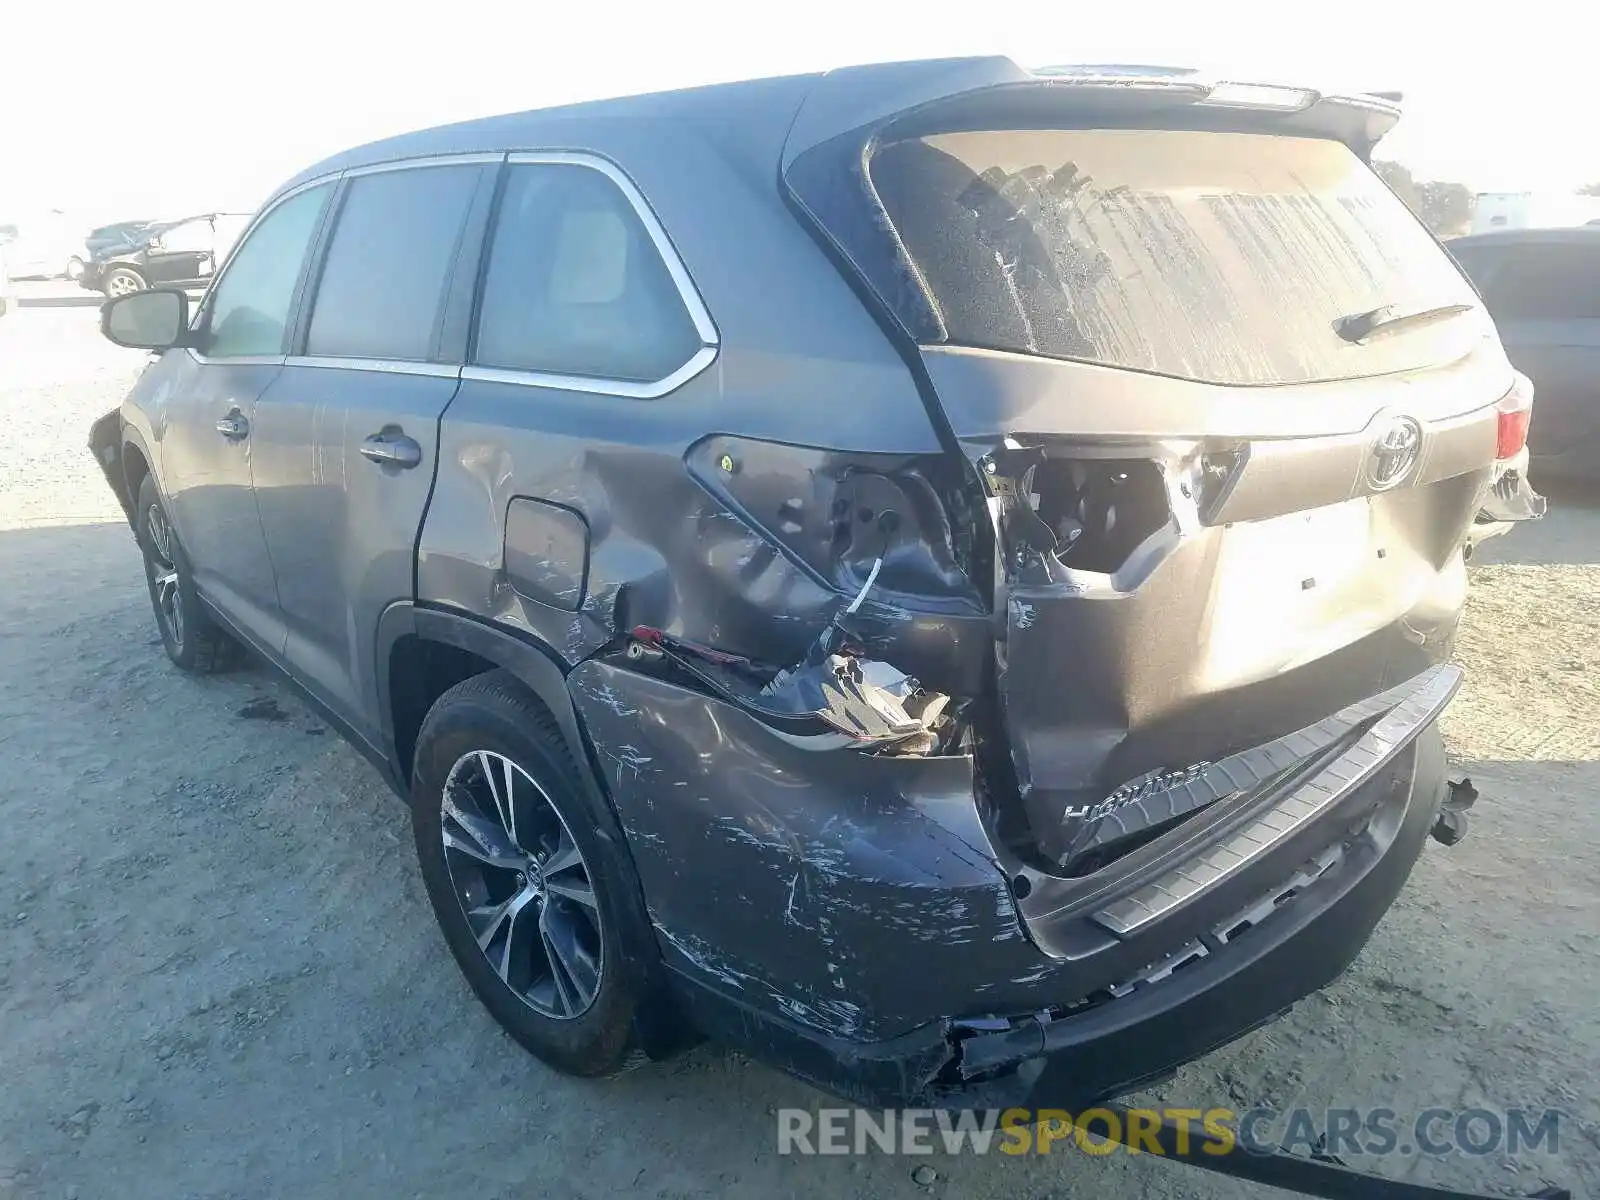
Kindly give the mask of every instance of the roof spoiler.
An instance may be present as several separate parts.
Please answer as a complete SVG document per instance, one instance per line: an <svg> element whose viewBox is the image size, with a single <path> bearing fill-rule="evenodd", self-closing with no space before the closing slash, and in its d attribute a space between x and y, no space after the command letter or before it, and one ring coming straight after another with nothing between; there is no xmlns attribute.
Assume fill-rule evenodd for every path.
<svg viewBox="0 0 1600 1200"><path fill-rule="evenodd" d="M991 120L1039 120L1055 113L1096 114L1123 121L1142 112L1169 116L1174 109L1226 110L1289 135L1320 136L1343 141L1363 157L1399 120L1398 93L1324 93L1315 89L1228 79L1189 68L1094 64L1053 66L1028 71L1007 57L932 60L839 69L820 76L805 97L790 132L782 160L785 169L805 151L853 132L870 136L891 123L910 132L949 121L964 125Z"/></svg>

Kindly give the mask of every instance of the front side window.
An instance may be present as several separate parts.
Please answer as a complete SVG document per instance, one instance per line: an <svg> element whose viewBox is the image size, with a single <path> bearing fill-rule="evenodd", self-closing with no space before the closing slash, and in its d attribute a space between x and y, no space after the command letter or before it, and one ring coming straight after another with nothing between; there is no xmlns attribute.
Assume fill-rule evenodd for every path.
<svg viewBox="0 0 1600 1200"><path fill-rule="evenodd" d="M633 382L659 382L690 360L703 341L652 238L625 193L602 172L579 164L530 164L511 165L491 246L473 362L488 367Z"/></svg>
<svg viewBox="0 0 1600 1200"><path fill-rule="evenodd" d="M202 341L204 352L211 357L274 356L282 354L295 290L307 254L332 186L322 185L291 196L262 218L239 248L208 299Z"/></svg>
<svg viewBox="0 0 1600 1200"><path fill-rule="evenodd" d="M386 171L352 179L335 225L313 306L305 350L308 355L422 361L432 357L439 314L467 215L482 169L477 163Z"/></svg>

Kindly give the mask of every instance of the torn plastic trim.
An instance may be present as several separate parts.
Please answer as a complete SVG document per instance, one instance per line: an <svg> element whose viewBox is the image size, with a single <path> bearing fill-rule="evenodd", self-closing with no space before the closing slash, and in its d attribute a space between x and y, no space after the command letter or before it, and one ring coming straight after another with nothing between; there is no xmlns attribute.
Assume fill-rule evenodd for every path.
<svg viewBox="0 0 1600 1200"><path fill-rule="evenodd" d="M783 732L804 734L808 724L829 729L863 748L901 754L928 754L950 743L958 727L949 714L951 696L924 690L915 679L885 662L861 656L857 647L847 645L849 621L872 585L871 577L854 600L837 615L801 662L776 671L744 658L640 625L631 632L624 656L639 668L666 662L701 683L711 694L735 704Z"/></svg>
<svg viewBox="0 0 1600 1200"><path fill-rule="evenodd" d="M635 663L646 664L656 659L668 660L708 686L716 694L757 715L781 720L812 719L871 748L884 748L893 753L928 754L947 744L958 726L945 715L952 698L947 694L925 691L916 679L886 662L866 657L852 625L885 565L881 554L873 563L857 593L837 611L798 663L772 672L749 659L682 639L650 627L635 627L625 653Z"/></svg>
<svg viewBox="0 0 1600 1200"><path fill-rule="evenodd" d="M1547 514L1547 499L1531 487L1523 470L1513 468L1498 472L1486 496L1477 518L1478 522L1509 523L1540 519Z"/></svg>
<svg viewBox="0 0 1600 1200"><path fill-rule="evenodd" d="M1018 435L1009 437L977 459L1002 555L1001 567L1005 584L1062 585L1071 593L1134 590L1177 540L1202 525L1202 510L1229 486L1244 457L1239 446L1212 447L1196 440L1157 443L1087 442Z"/></svg>

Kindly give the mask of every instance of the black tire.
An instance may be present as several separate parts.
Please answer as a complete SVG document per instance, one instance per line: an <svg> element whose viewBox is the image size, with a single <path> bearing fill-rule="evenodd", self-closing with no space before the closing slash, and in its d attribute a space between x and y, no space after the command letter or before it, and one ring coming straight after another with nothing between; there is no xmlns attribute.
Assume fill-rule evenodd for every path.
<svg viewBox="0 0 1600 1200"><path fill-rule="evenodd" d="M148 589L157 623L168 657L181 669L198 674L208 674L231 666L238 660L238 644L219 627L199 597L194 584L190 565L167 515L153 477L147 474L140 483L135 510L135 531L143 556Z"/></svg>
<svg viewBox="0 0 1600 1200"><path fill-rule="evenodd" d="M422 874L441 930L462 973L495 1020L529 1052L563 1073L584 1077L613 1076L646 1060L635 1036L635 1019L648 999L648 984L640 953L643 917L631 864L612 837L602 833L565 741L553 718L508 672L496 671L467 679L444 693L428 712L417 738L412 785L413 826ZM483 758L495 763L502 791L507 770L518 767L525 776L511 825L521 822L505 852L523 851L545 829L568 833L582 859L580 865L594 905L571 903L553 889L535 901L525 901L482 949L478 939L492 924L489 915L526 894L537 868L520 875L482 866L475 853L463 857L459 833L466 828L454 815L448 819L456 848L446 855L445 785L450 781L455 814L485 812ZM586 1007L572 1006L564 1017L539 1010L536 992L559 998L555 957L543 939L546 917L592 919L593 928L584 957L597 983ZM559 824L539 824L546 805L559 816ZM532 923L523 926L514 952L512 937L519 919ZM527 851L540 863L555 863L536 849ZM490 877L504 882L501 895L491 889ZM469 906L477 914L477 931L466 914ZM505 975L489 959L498 955ZM567 970L567 982L582 981Z"/></svg>
<svg viewBox="0 0 1600 1200"><path fill-rule="evenodd" d="M108 298L145 290L148 286L147 282L139 272L131 268L118 266L107 271L102 282L102 290Z"/></svg>

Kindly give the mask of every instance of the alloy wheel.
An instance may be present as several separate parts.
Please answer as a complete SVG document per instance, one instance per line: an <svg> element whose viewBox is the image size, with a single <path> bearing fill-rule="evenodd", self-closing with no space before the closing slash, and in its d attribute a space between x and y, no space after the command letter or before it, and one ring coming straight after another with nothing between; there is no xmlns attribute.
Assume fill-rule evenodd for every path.
<svg viewBox="0 0 1600 1200"><path fill-rule="evenodd" d="M185 628L171 527L160 504L151 504L146 512L146 527L149 545L147 549L151 567L150 578L159 617L174 645L181 648L184 643Z"/></svg>
<svg viewBox="0 0 1600 1200"><path fill-rule="evenodd" d="M564 820L545 791L520 765L493 751L475 751L462 756L451 769L443 789L441 821L444 854L454 893L477 944L501 980L537 1013L553 1019L572 1019L589 1010L599 992L603 968L603 944L599 910L589 869Z"/></svg>
<svg viewBox="0 0 1600 1200"><path fill-rule="evenodd" d="M111 276L107 283L106 290L108 295L114 297L126 295L140 290L136 279L127 273L116 273Z"/></svg>

